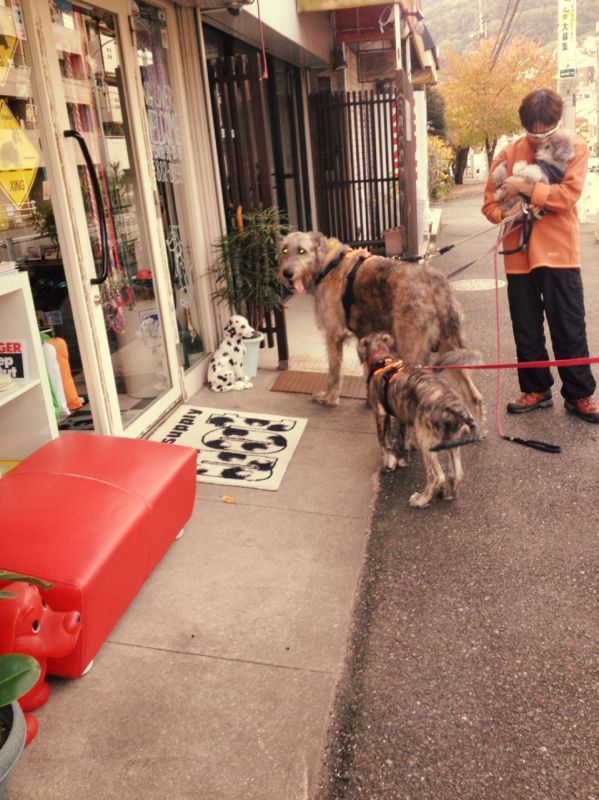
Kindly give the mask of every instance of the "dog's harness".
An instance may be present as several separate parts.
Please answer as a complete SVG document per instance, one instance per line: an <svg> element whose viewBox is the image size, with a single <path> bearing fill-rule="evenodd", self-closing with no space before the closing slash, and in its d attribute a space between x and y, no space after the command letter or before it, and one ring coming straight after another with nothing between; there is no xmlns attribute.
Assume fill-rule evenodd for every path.
<svg viewBox="0 0 599 800"><path fill-rule="evenodd" d="M354 299L354 294L353 290L356 276L359 268L370 255L362 253L353 265L347 276L346 284L342 298L342 302L346 319L346 324L349 323L350 314ZM350 250L345 253L332 260L323 271L323 272L316 276L314 282L317 287L328 274L338 267L342 260L352 254L354 250Z"/></svg>
<svg viewBox="0 0 599 800"><path fill-rule="evenodd" d="M375 351L369 360L370 371L366 382L368 386L373 376L381 376L383 379L383 406L388 414L393 415L388 404L388 394L389 386L407 366L404 361L386 351Z"/></svg>
<svg viewBox="0 0 599 800"><path fill-rule="evenodd" d="M521 223L520 242L517 247L500 251L499 254L504 255L509 255L526 251L532 233L534 222L545 214L545 209L535 209L531 204L523 203L522 206L523 215L520 221Z"/></svg>

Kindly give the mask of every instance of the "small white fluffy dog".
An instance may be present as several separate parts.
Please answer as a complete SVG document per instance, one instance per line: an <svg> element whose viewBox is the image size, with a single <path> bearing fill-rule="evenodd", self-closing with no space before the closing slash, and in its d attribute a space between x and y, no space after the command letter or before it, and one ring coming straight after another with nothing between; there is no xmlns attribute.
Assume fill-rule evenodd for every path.
<svg viewBox="0 0 599 800"><path fill-rule="evenodd" d="M521 177L530 182L559 183L563 178L569 162L575 153L571 134L566 131L562 131L555 134L546 142L535 150L535 163L530 164L523 160L515 162L511 174ZM508 176L505 161L496 167L492 174L492 180L497 188L493 197L499 202L502 209L507 210L523 197L519 195L504 199L501 188Z"/></svg>
<svg viewBox="0 0 599 800"><path fill-rule="evenodd" d="M224 326L225 338L211 358L208 370L208 384L213 391L220 392L249 389L253 385L243 372L243 362L246 350L244 340L256 337L260 334L249 324L246 318L240 315L233 315Z"/></svg>

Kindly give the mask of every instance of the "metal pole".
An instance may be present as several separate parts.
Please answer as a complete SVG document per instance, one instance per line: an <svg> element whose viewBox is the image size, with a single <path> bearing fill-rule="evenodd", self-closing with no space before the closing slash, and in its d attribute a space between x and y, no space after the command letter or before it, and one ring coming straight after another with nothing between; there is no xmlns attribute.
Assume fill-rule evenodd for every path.
<svg viewBox="0 0 599 800"><path fill-rule="evenodd" d="M595 28L595 54L596 58L595 65L595 74L594 76L596 93L595 102L595 125L596 133L595 156L599 158L599 21Z"/></svg>

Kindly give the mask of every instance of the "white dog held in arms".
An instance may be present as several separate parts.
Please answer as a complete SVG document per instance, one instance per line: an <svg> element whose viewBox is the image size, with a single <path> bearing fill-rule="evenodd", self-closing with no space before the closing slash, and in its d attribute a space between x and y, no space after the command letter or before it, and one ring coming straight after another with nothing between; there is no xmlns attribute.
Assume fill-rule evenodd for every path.
<svg viewBox="0 0 599 800"><path fill-rule="evenodd" d="M209 386L215 392L237 391L252 388L253 384L245 375L243 364L246 350L244 340L259 336L259 332L253 329L244 316L234 315L228 321L224 327L225 337L212 357L209 365L207 378Z"/></svg>

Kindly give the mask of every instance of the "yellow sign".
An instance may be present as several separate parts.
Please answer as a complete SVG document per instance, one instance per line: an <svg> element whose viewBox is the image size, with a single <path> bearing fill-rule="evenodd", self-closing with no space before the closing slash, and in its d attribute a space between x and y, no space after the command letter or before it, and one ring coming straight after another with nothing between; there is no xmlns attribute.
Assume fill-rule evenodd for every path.
<svg viewBox="0 0 599 800"><path fill-rule="evenodd" d="M37 173L39 162L39 153L3 99L0 102L0 187L16 207L21 208L28 198Z"/></svg>
<svg viewBox="0 0 599 800"><path fill-rule="evenodd" d="M13 16L13 12L9 8L0 6L0 86L5 84L10 69L17 44L17 35Z"/></svg>
<svg viewBox="0 0 599 800"><path fill-rule="evenodd" d="M381 0L297 0L297 12L304 12L333 11L352 8L357 8L369 6L377 6L382 5ZM397 3L400 0L393 0Z"/></svg>

